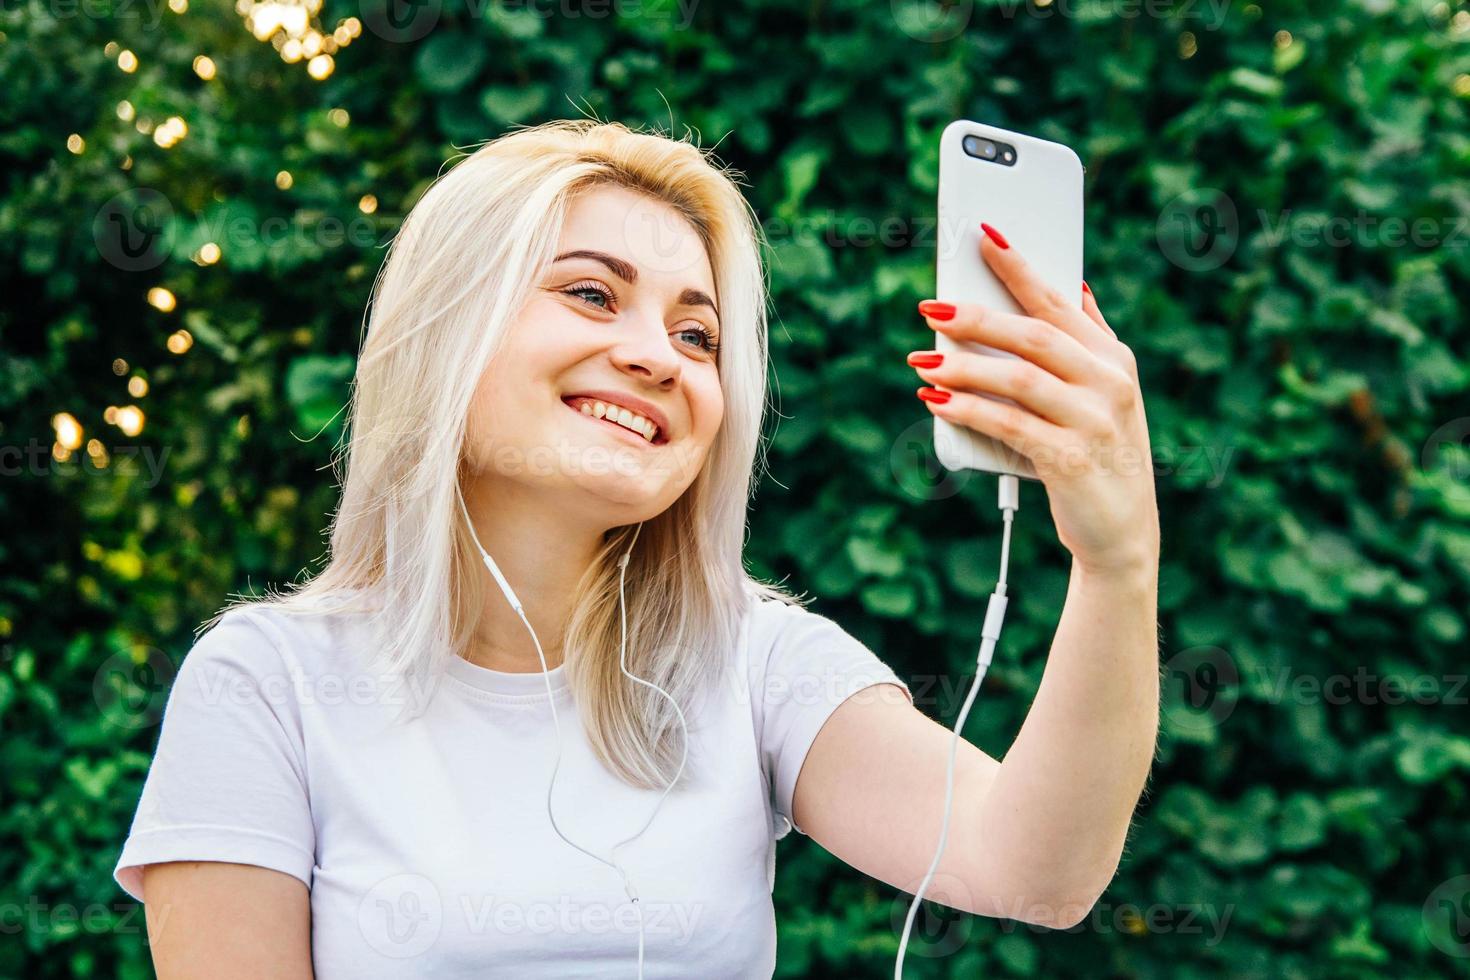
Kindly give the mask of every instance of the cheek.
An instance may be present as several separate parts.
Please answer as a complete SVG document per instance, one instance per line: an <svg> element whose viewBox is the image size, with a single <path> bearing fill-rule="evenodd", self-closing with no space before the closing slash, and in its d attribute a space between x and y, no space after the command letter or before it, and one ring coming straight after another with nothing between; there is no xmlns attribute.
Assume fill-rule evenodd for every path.
<svg viewBox="0 0 1470 980"><path fill-rule="evenodd" d="M531 368L542 368L556 359L559 350L576 335L576 315L563 302L538 290L529 297L508 325L505 335L501 337L498 351L487 368L487 373L499 373L508 377L525 376Z"/></svg>
<svg viewBox="0 0 1470 980"><path fill-rule="evenodd" d="M483 462L484 455L495 440L498 431L508 425L515 426L516 413L523 410L523 400L517 395L514 378L499 368L505 359L497 358L482 373L470 402L466 419L466 455Z"/></svg>
<svg viewBox="0 0 1470 980"><path fill-rule="evenodd" d="M711 391L703 395L699 404L700 418L698 428L706 445L712 443L723 423L724 403L722 391L716 383Z"/></svg>
<svg viewBox="0 0 1470 980"><path fill-rule="evenodd" d="M492 358L479 375L479 382L475 382L475 395L470 402L470 414L484 420L494 409L495 404L505 400L512 390L516 380L513 372L506 372L506 362L514 359L514 351L505 348Z"/></svg>
<svg viewBox="0 0 1470 980"><path fill-rule="evenodd" d="M555 313L541 308L556 305L532 301L510 326L497 351L485 365L477 382L468 412L470 427L480 426L482 434L491 419L510 418L524 408L535 379L548 374L548 357L554 352L544 343L538 343L538 325L545 325Z"/></svg>

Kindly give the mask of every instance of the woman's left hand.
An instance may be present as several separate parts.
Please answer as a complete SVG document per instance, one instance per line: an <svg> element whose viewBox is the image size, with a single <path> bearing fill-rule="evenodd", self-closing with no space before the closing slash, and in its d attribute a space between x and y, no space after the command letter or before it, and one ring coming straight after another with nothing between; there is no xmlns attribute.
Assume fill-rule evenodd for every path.
<svg viewBox="0 0 1470 980"><path fill-rule="evenodd" d="M1044 283L999 233L985 225L980 254L1028 315L1019 315L973 304L950 304L928 299L918 306L930 327L956 340L973 341L1016 354L1016 359L964 350L946 352L934 367L937 351L915 351L908 361L932 387L918 390L933 414L998 440L1030 459L1046 488L1059 539L1085 571L1105 573L1154 569L1158 562L1159 531L1150 443L1134 355L1107 323L1085 282L1080 307ZM986 392L1015 400L1013 405L973 393ZM943 403L932 399L950 393Z"/></svg>

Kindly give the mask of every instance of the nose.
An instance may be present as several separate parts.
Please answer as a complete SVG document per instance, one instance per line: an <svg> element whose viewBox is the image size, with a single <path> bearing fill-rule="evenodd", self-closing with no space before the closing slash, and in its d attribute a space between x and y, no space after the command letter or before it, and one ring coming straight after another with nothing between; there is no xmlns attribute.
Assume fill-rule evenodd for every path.
<svg viewBox="0 0 1470 980"><path fill-rule="evenodd" d="M618 369L637 378L644 383L667 388L676 386L681 377L682 365L679 354L674 348L661 316L649 311L624 319L627 332L619 343L613 347L611 355Z"/></svg>

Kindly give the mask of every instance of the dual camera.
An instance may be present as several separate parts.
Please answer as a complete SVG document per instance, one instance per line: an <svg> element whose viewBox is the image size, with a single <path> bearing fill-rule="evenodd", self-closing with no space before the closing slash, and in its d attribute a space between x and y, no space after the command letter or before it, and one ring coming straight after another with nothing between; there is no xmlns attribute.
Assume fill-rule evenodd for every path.
<svg viewBox="0 0 1470 980"><path fill-rule="evenodd" d="M961 143L966 153L979 159L1007 166L1013 166L1018 158L1014 145L974 135L966 135Z"/></svg>

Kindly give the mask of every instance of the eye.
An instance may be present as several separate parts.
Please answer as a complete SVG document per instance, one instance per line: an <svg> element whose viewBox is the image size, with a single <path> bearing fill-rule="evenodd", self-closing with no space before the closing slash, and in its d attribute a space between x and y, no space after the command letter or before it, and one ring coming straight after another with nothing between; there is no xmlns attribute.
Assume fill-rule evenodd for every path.
<svg viewBox="0 0 1470 980"><path fill-rule="evenodd" d="M719 345L714 336L708 329L701 325L683 329L680 334L694 334L702 338L702 343L699 345L709 353L714 355L719 349Z"/></svg>
<svg viewBox="0 0 1470 980"><path fill-rule="evenodd" d="M588 305L601 310L607 310L615 300L613 293L606 287L599 283L589 281L580 283L559 291L564 294L579 296L590 293L602 296L604 301L601 305L585 300Z"/></svg>

